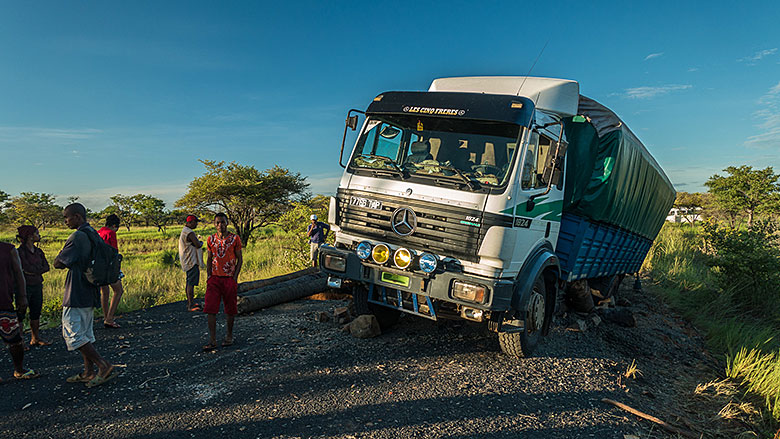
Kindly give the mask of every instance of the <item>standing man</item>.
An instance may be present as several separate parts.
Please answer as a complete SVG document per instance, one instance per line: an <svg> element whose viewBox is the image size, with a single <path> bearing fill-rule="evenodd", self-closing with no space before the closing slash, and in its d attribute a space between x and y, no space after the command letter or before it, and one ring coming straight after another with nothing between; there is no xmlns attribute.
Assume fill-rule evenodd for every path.
<svg viewBox="0 0 780 439"><path fill-rule="evenodd" d="M209 343L202 348L207 352L216 350L216 315L219 310L221 299L223 303L227 321L227 332L222 347L233 345L233 330L234 318L237 313L237 282L243 262L242 251L242 243L240 237L227 230L228 220L224 213L216 213L214 221L216 233L208 238L207 242L209 253L207 263L207 285L204 308L204 312L208 314Z"/></svg>
<svg viewBox="0 0 780 439"><path fill-rule="evenodd" d="M307 231L307 235L310 241L310 257L312 262L312 266L316 268L318 258L319 248L325 241L330 230L329 225L318 221L318 218L316 214L312 214L310 218L311 222L308 226Z"/></svg>
<svg viewBox="0 0 780 439"><path fill-rule="evenodd" d="M115 322L114 317L123 292L122 278L125 277L121 271L118 279L115 283L110 285L110 289L113 290L113 297L109 304L109 285L100 286L101 292L101 302L104 315L104 328L120 328L119 324ZM116 214L111 214L106 218L105 225L98 232L101 238L109 245L118 250L118 242L116 233L120 226L120 219Z"/></svg>
<svg viewBox="0 0 780 439"><path fill-rule="evenodd" d="M63 337L69 351L80 350L84 364L84 371L68 378L68 382L85 382L88 388L104 384L116 376L113 365L100 356L93 344L95 340L93 329L94 308L101 305L98 295L98 288L87 281L85 274L92 252L92 245L88 233L94 234L94 239L98 239L97 233L86 220L86 209L81 203L74 203L67 206L63 212L65 223L70 229L75 229L54 261L54 267L58 269L68 269L64 287L62 325ZM92 367L97 365L97 371Z"/></svg>
<svg viewBox="0 0 780 439"><path fill-rule="evenodd" d="M50 270L46 257L42 250L34 244L41 241L38 229L31 225L24 225L19 227L17 237L21 244L17 249L25 279L26 287L26 295L29 313L31 334L30 346L46 346L51 344L40 338L39 327L43 301L43 274ZM21 325L26 315L24 310L20 309L18 314Z"/></svg>
<svg viewBox="0 0 780 439"><path fill-rule="evenodd" d="M0 336L11 354L14 370L14 377L18 379L29 379L36 378L40 375L31 369L25 370L23 366L24 352L23 341L17 311L24 313L27 307L26 290L25 280L17 250L9 243L0 243ZM15 301L17 310L13 310ZM14 289L16 292L14 301Z"/></svg>
<svg viewBox="0 0 780 439"><path fill-rule="evenodd" d="M179 256L182 269L186 274L186 281L185 290L187 301L187 307L188 311L201 311L201 306L194 301L194 287L199 284L200 268L202 257L202 243L193 230L198 227L199 219L194 215L188 215L180 236L178 244Z"/></svg>

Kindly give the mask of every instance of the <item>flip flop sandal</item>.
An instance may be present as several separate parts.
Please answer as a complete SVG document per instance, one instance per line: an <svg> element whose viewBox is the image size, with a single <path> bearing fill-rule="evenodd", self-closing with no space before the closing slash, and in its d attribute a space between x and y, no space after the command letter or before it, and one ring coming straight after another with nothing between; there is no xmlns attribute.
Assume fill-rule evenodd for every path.
<svg viewBox="0 0 780 439"><path fill-rule="evenodd" d="M30 369L25 372L21 374L17 375L16 371L15 373L14 371L14 377L19 380L25 380L34 379L40 377L40 374L36 372L32 369Z"/></svg>
<svg viewBox="0 0 780 439"><path fill-rule="evenodd" d="M97 375L92 379L86 383L86 387L91 388L102 385L110 381L115 378L118 374L117 372L112 370L107 377L101 377Z"/></svg>
<svg viewBox="0 0 780 439"><path fill-rule="evenodd" d="M81 373L74 375L66 379L66 382L71 383L86 383L90 382L93 378L94 377L85 377L81 375Z"/></svg>

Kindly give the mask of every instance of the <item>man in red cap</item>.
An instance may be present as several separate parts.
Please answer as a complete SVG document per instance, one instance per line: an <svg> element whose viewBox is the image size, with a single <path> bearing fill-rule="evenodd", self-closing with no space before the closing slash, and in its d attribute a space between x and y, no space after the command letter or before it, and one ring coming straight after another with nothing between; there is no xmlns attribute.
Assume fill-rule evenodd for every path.
<svg viewBox="0 0 780 439"><path fill-rule="evenodd" d="M186 281L185 292L187 299L187 309L190 311L201 311L201 307L194 300L194 287L199 284L200 266L202 263L202 246L203 244L193 230L197 228L199 220L195 215L187 215L186 222L180 235L178 246L180 262L182 269L186 274Z"/></svg>

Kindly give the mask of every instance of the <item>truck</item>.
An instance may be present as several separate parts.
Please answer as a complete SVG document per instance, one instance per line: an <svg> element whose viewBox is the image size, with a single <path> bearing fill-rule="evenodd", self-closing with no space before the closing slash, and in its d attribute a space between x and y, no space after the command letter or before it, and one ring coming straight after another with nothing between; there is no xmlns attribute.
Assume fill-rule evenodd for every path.
<svg viewBox="0 0 780 439"><path fill-rule="evenodd" d="M606 298L613 294L625 274L637 274L677 195L670 181L648 150L613 111L580 93L578 81L522 76L498 77L456 77L435 79L427 91L388 91L375 96L366 110L348 110L339 160L344 170L335 196L330 199L328 221L335 236L335 244L321 246L317 260L331 287L351 287L356 313L375 315L382 329L396 324L402 312L433 320L452 318L480 322L496 335L503 353L519 358L531 356L543 336L548 335L559 300L572 291L591 288ZM343 157L348 130L356 131L356 140L349 157Z"/></svg>

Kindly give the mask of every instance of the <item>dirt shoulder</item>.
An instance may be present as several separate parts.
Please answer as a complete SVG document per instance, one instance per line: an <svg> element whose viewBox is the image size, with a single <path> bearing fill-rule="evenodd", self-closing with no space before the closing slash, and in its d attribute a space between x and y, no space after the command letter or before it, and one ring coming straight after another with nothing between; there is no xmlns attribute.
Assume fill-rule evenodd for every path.
<svg viewBox="0 0 780 439"><path fill-rule="evenodd" d="M631 302L638 326L632 329L604 323L583 333L557 326L541 344L536 357L517 361L501 354L495 336L478 325L449 322L439 323L412 317L402 317L399 325L376 339L356 339L343 332L334 321L319 323L315 317L347 302L302 300L236 318L236 345L209 354L199 351L206 340L206 315L186 312L181 302L123 315L120 330L96 330L98 352L121 367L122 375L112 383L92 389L64 380L81 369L79 353L67 352L57 329L45 330L45 336L56 342L53 346L33 349L26 356L27 365L45 374L40 379L20 383L11 377L10 357L5 353L0 411L0 431L11 437L139 437L143 438L170 437L369 437L373 438L426 437L587 438L670 437L647 422L600 401L604 398L614 399L678 425L689 415L680 392L690 392L692 384L713 373L712 364L697 333L650 295L633 293L627 280L620 293ZM631 380L623 376L634 359L641 373ZM218 333L224 334L223 318L220 314Z"/></svg>

